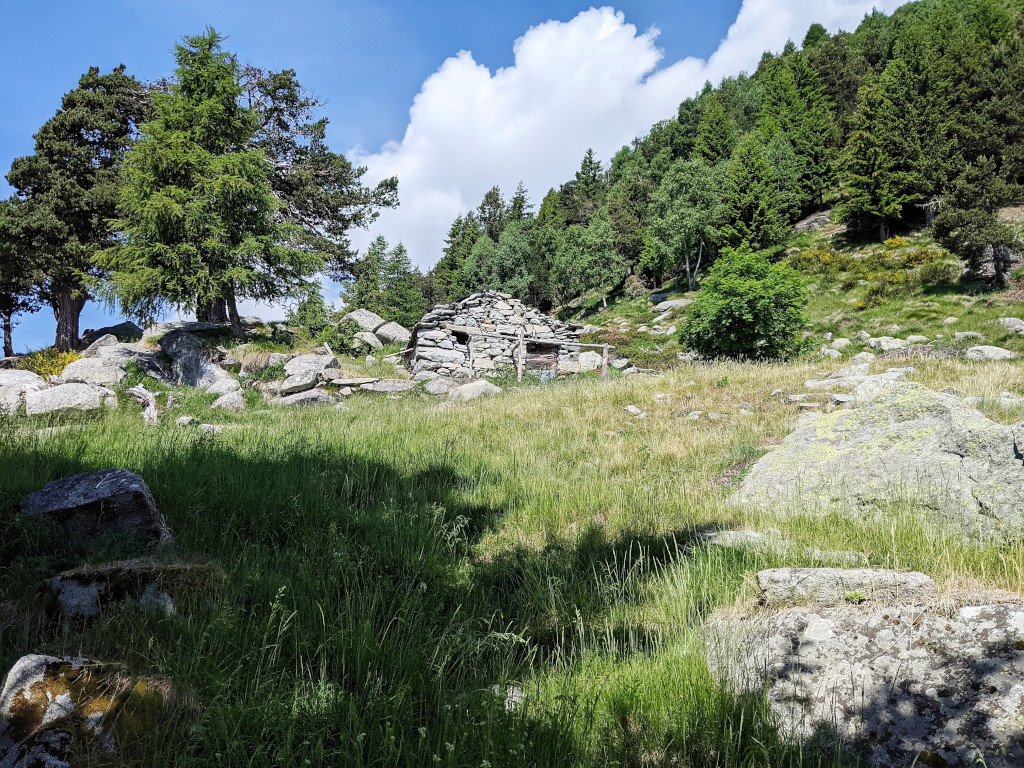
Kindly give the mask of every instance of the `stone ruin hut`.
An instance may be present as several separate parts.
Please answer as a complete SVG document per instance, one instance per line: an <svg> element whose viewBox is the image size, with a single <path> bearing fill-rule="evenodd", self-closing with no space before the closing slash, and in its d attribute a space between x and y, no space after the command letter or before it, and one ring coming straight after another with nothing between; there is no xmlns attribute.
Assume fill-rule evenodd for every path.
<svg viewBox="0 0 1024 768"><path fill-rule="evenodd" d="M580 326L564 323L527 306L507 293L484 290L455 303L436 306L415 325L405 353L406 364L413 372L430 371L447 377L472 378L505 369L517 369L537 372L544 378L580 372Z"/></svg>

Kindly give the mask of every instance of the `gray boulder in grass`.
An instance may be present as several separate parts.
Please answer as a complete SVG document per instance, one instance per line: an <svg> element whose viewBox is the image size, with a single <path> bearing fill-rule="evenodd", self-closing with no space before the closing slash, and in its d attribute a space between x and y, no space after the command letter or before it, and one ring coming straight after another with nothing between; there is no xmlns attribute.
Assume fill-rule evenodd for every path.
<svg viewBox="0 0 1024 768"><path fill-rule="evenodd" d="M99 409L101 405L101 388L92 385L81 383L68 383L46 389L26 392L24 398L27 415L40 415L50 413L72 411L87 411Z"/></svg>
<svg viewBox="0 0 1024 768"><path fill-rule="evenodd" d="M502 393L502 389L484 379L480 379L460 386L452 390L449 394L449 400L456 402L464 402L473 400L483 397Z"/></svg>
<svg viewBox="0 0 1024 768"><path fill-rule="evenodd" d="M80 474L52 482L23 499L20 510L23 516L45 516L57 522L65 531L69 545L75 549L84 549L98 539L108 534L120 534L165 546L173 543L173 538L149 488L141 476L124 470L112 469Z"/></svg>
<svg viewBox="0 0 1024 768"><path fill-rule="evenodd" d="M373 333L386 324L385 319L368 310L359 308L348 313L343 317L341 322L353 322L363 331Z"/></svg>
<svg viewBox="0 0 1024 768"><path fill-rule="evenodd" d="M337 360L333 355L313 354L303 354L291 358L284 365L285 375L289 377L302 375L315 377L328 368L334 369L339 367Z"/></svg>
<svg viewBox="0 0 1024 768"><path fill-rule="evenodd" d="M384 344L407 344L411 339L411 332L407 329L397 323L392 322L388 322L374 331L374 335Z"/></svg>

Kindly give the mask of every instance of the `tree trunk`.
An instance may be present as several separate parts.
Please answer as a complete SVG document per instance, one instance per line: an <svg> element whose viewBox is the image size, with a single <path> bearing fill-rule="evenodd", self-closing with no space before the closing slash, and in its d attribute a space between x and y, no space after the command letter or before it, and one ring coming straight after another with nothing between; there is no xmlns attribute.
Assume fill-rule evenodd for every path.
<svg viewBox="0 0 1024 768"><path fill-rule="evenodd" d="M86 300L79 295L78 286L69 283L54 286L51 302L55 318L57 322L55 348L61 352L73 351L77 347L79 340L79 319Z"/></svg>
<svg viewBox="0 0 1024 768"><path fill-rule="evenodd" d="M603 279L601 283L602 297L602 304L604 308L607 308L607 293L605 287Z"/></svg>
<svg viewBox="0 0 1024 768"><path fill-rule="evenodd" d="M3 319L3 335L4 357L10 357L14 356L12 333L13 324L11 314L4 314Z"/></svg>
<svg viewBox="0 0 1024 768"><path fill-rule="evenodd" d="M219 324L228 323L229 319L226 299L222 298L217 298L208 303L197 308L196 317L198 321Z"/></svg>
<svg viewBox="0 0 1024 768"><path fill-rule="evenodd" d="M880 242L884 242L887 238L887 230L886 225L884 220L879 220L879 230Z"/></svg>
<svg viewBox="0 0 1024 768"><path fill-rule="evenodd" d="M244 340L245 336L245 332L238 314L236 301L233 289L223 299L228 310L228 314L234 336L239 340Z"/></svg>
<svg viewBox="0 0 1024 768"><path fill-rule="evenodd" d="M689 256L687 251L685 255L685 264L687 280L688 288L691 292L693 289L693 279L691 273Z"/></svg>

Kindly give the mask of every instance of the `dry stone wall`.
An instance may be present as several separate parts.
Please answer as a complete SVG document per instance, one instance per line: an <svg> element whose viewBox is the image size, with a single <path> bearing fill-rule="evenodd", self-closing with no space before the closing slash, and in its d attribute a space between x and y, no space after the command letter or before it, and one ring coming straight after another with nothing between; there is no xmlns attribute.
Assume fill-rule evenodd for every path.
<svg viewBox="0 0 1024 768"><path fill-rule="evenodd" d="M519 357L517 336L522 331L527 342L527 368L548 376L580 372L579 329L528 307L507 293L487 291L473 294L457 303L435 306L414 328L406 353L406 360L413 372L430 371L443 376L464 378L481 375L490 375L499 370L513 368L517 365ZM563 342L559 344L538 344L537 341ZM496 334L511 338L495 338Z"/></svg>

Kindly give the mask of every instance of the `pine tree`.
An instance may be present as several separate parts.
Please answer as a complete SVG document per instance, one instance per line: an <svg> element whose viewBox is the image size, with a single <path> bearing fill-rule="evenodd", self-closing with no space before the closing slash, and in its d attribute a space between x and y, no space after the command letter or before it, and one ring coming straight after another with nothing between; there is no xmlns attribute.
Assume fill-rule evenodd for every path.
<svg viewBox="0 0 1024 768"><path fill-rule="evenodd" d="M885 240L891 227L901 222L909 206L921 199L924 181L915 165L920 153L919 135L915 124L913 94L916 88L913 75L902 59L893 59L880 78L869 77L860 94L858 107L853 119L854 129L849 138L841 159L842 202L838 210L840 218L856 229L877 228L879 240Z"/></svg>
<svg viewBox="0 0 1024 768"><path fill-rule="evenodd" d="M142 137L125 160L119 214L120 243L97 256L101 265L110 271L105 294L131 314L151 318L164 303L192 312L219 299L225 302L236 337L245 336L236 306L239 298L271 300L308 293L311 278L327 265L327 254L303 247L295 227L277 218L283 206L272 189L272 168L263 151L250 147L258 128L258 114L239 103L242 92L237 61L220 47L223 38L210 28L204 34L187 38L174 50L179 69L167 93L154 93L155 119L142 126Z"/></svg>
<svg viewBox="0 0 1024 768"><path fill-rule="evenodd" d="M64 95L60 109L35 135L35 154L14 160L7 177L21 203L17 206L18 236L17 257L32 261L32 270L38 277L38 296L52 307L57 323L55 346L64 352L77 346L79 317L90 294L90 280L103 276L94 262L95 253L115 242L114 220L121 163L136 134L136 124L145 117L148 107L146 92L121 66L102 76L95 67L82 76L76 89Z"/></svg>
<svg viewBox="0 0 1024 768"><path fill-rule="evenodd" d="M712 93L706 100L703 113L699 124L692 154L693 159L703 160L711 166L729 157L735 142L733 127L728 119L722 106L716 95Z"/></svg>
<svg viewBox="0 0 1024 768"><path fill-rule="evenodd" d="M32 261L21 249L23 245L17 207L23 204L16 198L0 201L0 320L3 326L3 352L5 357L14 356L12 335L15 317L20 314L35 312L40 304L36 284L38 280Z"/></svg>
<svg viewBox="0 0 1024 768"><path fill-rule="evenodd" d="M789 220L784 199L776 187L773 169L769 164L760 141L752 134L748 134L737 146L730 161L724 199L723 217L726 222L721 231L726 243L735 247L747 246L755 250L765 250L781 244L789 233Z"/></svg>

